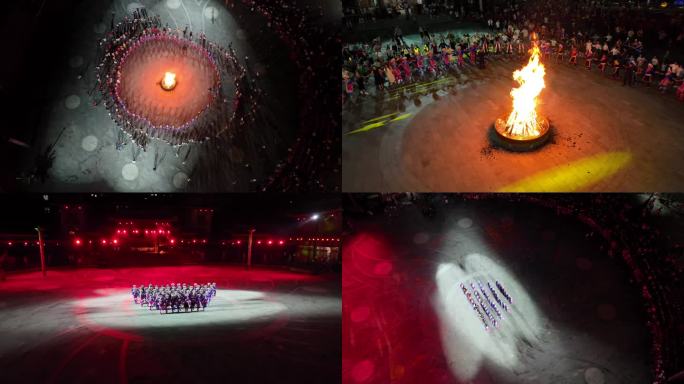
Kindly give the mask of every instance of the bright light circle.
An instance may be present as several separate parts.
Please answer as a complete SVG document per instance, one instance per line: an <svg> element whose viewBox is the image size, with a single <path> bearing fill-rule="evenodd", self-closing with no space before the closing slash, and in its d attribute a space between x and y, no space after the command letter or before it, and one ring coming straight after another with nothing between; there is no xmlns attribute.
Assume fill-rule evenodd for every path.
<svg viewBox="0 0 684 384"><path fill-rule="evenodd" d="M228 323L239 323L251 321L258 319L269 319L288 309L284 304L268 300L262 292L239 290L219 290L205 311L161 314L156 310L150 310L134 303L130 293L120 293L82 300L77 303L79 317L86 323L124 330L192 326L205 324Z"/></svg>

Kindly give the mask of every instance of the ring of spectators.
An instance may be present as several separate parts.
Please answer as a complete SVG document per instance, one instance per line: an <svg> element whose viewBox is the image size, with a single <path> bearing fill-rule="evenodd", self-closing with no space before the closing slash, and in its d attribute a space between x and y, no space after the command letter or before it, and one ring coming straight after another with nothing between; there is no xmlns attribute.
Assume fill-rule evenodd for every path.
<svg viewBox="0 0 684 384"><path fill-rule="evenodd" d="M661 93L674 93L679 100L684 101L684 15L675 13L657 13L647 9L616 8L603 1L565 0L551 2L532 0L522 7L514 3L510 7L494 9L481 18L490 31L476 34L432 33L424 27L419 27L420 43L407 43L400 28L396 26L388 44L379 37L368 43L347 45L343 47L342 89L344 102L357 93L362 96L368 95L367 82L372 78L378 91L407 83L445 76L468 65L484 65L484 56L490 55L505 56L526 55L531 46L532 37L538 38L544 61L580 65L620 81L626 86L642 85L646 87L656 87Z"/></svg>

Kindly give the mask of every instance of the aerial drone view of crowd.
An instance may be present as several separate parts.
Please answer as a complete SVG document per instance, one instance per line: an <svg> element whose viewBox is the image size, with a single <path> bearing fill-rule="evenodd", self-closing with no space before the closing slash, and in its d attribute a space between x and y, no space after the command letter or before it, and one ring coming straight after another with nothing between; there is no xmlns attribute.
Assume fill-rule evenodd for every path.
<svg viewBox="0 0 684 384"><path fill-rule="evenodd" d="M522 6L513 1L509 7L478 15L470 21L478 21L486 32L456 33L449 31L435 34L422 25L419 30L420 42L407 41L398 25L390 36L378 37L369 42L361 43L348 42L343 48L343 102L355 96L368 96L367 82L372 76L375 88L379 92L409 83L424 81L457 73L469 66L486 66L485 62L492 56L502 59L519 60L526 57L533 44L537 44L542 52L542 59L546 62L585 68L621 82L625 86L641 85L656 88L663 93L673 93L684 103L684 18L681 12L656 12L652 10L621 7L602 1L528 1Z"/></svg>
<svg viewBox="0 0 684 384"><path fill-rule="evenodd" d="M491 294L490 296L481 281L477 280L477 286L472 282L469 284L472 289L472 294L465 284L461 283L460 287L468 302L480 319L484 327L485 331L489 331L490 327L482 313L484 312L492 325L498 329L500 321L504 320L504 316L496 304L505 312L510 312L510 308L506 303L507 300L510 306L513 304L513 300L504 288L499 281L494 281L499 293L495 290L490 282L486 283L488 289ZM489 311L488 306L492 308L496 316ZM502 295L505 300L498 297ZM473 299L473 294L476 299Z"/></svg>
<svg viewBox="0 0 684 384"><path fill-rule="evenodd" d="M205 310L212 298L216 296L216 283L209 283L200 285L196 283L191 285L184 283L173 283L161 286L149 284L147 287L141 284L140 289L134 284L131 291L133 297L134 303L143 306L147 306L150 310L158 310L161 314L170 312L192 312L199 309Z"/></svg>
<svg viewBox="0 0 684 384"><path fill-rule="evenodd" d="M178 145L189 142L200 142L214 136L223 131L238 117L241 125L253 118L249 114L239 114L247 95L256 97L260 92L253 79L247 79L247 69L238 61L236 52L231 46L224 48L207 40L205 35L201 33L194 36L189 28L173 30L163 25L159 16L148 15L145 9L135 10L132 18L127 17L115 26L112 21L112 31L100 43L100 64L96 66L97 80L95 87L101 95L93 104L103 103L109 111L109 114L133 141L144 147L149 143L151 138L158 138L172 145ZM168 56L191 57L200 69L194 69L208 77L208 73L214 72L212 84L208 84L210 97L203 101L207 104L200 108L189 102L175 107L163 105L155 106L143 89L138 88L127 93L121 91L121 85L125 83L127 57L134 57L132 68L150 61ZM223 94L221 78L225 75L233 81L235 90L233 96ZM165 116L164 124L160 124L156 116ZM145 50L143 54L134 55L139 50Z"/></svg>

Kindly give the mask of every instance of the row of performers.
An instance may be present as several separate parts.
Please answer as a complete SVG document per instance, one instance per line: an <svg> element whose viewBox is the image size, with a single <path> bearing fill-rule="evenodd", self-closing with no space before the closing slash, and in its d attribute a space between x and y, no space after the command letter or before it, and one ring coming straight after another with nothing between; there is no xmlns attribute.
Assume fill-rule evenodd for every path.
<svg viewBox="0 0 684 384"><path fill-rule="evenodd" d="M508 304L513 305L513 300L501 284L497 281L495 282L496 290L488 281L486 285L488 289L485 288L481 281L477 280L477 288L474 283L470 283L473 293L473 295L463 283L460 284L462 291L473 309L481 320L486 331L489 331L490 328L483 313L489 318L490 322L495 328L499 328L499 323L496 319L503 320L504 316L496 304L506 312L511 312ZM496 318L489 309L490 307L496 315ZM488 290L491 294L491 298L487 292ZM502 300L499 296L503 297Z"/></svg>
<svg viewBox="0 0 684 384"><path fill-rule="evenodd" d="M133 297L134 303L143 306L147 305L150 310L158 310L162 313L175 312L201 310L205 310L206 306L210 303L211 299L216 296L216 283L199 284L195 283L191 285L184 283L172 283L164 286L160 286L149 284L146 288L143 284L139 289L135 284L131 291Z"/></svg>

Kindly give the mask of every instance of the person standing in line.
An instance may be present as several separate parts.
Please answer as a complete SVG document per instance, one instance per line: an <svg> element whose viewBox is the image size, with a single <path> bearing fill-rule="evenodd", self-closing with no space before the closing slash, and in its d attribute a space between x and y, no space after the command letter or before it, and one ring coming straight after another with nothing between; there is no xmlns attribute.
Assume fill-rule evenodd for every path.
<svg viewBox="0 0 684 384"><path fill-rule="evenodd" d="M635 65L634 61L630 58L626 60L625 67L625 72L623 78L623 86L627 85L631 87L633 86L634 70Z"/></svg>

